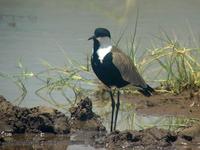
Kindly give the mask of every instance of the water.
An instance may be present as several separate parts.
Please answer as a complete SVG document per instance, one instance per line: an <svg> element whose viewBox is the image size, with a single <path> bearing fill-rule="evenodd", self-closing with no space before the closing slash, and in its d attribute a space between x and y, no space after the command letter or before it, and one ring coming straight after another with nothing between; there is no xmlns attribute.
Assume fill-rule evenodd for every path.
<svg viewBox="0 0 200 150"><path fill-rule="evenodd" d="M72 135L76 139L70 139L69 136L62 135L58 136L49 134L45 134L41 136L36 134L27 134L26 136L22 135L15 135L11 137L7 137L7 139L10 138L10 142L8 144L4 144L1 148L7 150L29 149L39 149L58 150L56 149L63 150L74 150L78 149L83 150L105 150L105 148L99 148L92 146L94 141L89 138L85 133L80 133L76 135L77 134ZM86 132L90 134L90 136L95 134L96 133L92 133ZM78 138L76 136L82 136Z"/></svg>

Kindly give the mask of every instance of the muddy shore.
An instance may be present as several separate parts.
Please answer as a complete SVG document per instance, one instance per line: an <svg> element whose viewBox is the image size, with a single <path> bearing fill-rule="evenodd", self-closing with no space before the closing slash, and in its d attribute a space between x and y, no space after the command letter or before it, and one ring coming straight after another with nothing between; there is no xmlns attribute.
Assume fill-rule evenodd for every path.
<svg viewBox="0 0 200 150"><path fill-rule="evenodd" d="M77 106L70 108L71 116L69 117L55 109L49 107L41 106L30 108L26 108L15 106L14 106L4 98L5 97L0 96L0 115L1 113L0 120L0 132L18 133L46 133L63 134L67 134L71 132L73 130L86 129L90 130L105 131L105 128L100 121L100 117L93 112L92 109L92 103L90 99L86 98L78 103Z"/></svg>
<svg viewBox="0 0 200 150"><path fill-rule="evenodd" d="M198 90L186 90L179 94L167 93L155 93L157 94L147 99L140 95L131 97L131 102L138 105L137 106L136 111L139 113L149 114L166 115L170 115L177 116L175 115L181 116L185 116L195 118L200 118L200 91Z"/></svg>
<svg viewBox="0 0 200 150"><path fill-rule="evenodd" d="M40 135L39 137L44 134L53 134L55 137L59 135L66 135L70 138L74 133L78 138L81 132L84 136L88 135L87 137L90 145L97 148L101 147L107 149L132 149L130 148L139 149L180 149L183 145L187 147L198 146L200 139L200 125L198 124L193 125L178 132L155 128L151 128L138 131L127 130L123 131L116 131L112 133L107 133L105 128L102 123L100 117L92 111L92 101L88 98L81 100L77 105L69 109L71 116L67 116L63 113L55 109L43 106L34 107L29 109L16 106L14 106L9 102L2 96L0 96L0 134L0 143L1 147L9 145L9 142L14 142L6 137L11 137L17 134L36 134ZM137 98L136 102L140 98L140 105L138 105L137 110L145 112L156 107L160 107L164 102L160 103L155 99L159 96L155 96L154 102L153 99L143 100L142 101L142 97ZM195 116L198 116L195 110L200 107L198 106L199 100L198 98L191 99L191 96L189 101L193 104L189 109L193 110L188 112L194 112ZM178 102L172 101L169 97L166 101L166 107L171 106L170 101L173 105ZM187 105L186 100L189 100L185 98L185 101L181 102ZM184 109L180 107L178 103L178 108Z"/></svg>

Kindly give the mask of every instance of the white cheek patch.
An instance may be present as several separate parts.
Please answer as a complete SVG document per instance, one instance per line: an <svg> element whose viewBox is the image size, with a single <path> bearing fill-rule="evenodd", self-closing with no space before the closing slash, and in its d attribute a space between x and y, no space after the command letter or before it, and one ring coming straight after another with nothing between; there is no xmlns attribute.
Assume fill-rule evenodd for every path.
<svg viewBox="0 0 200 150"><path fill-rule="evenodd" d="M105 56L110 52L111 52L112 46L108 46L108 47L101 48L101 47L97 50L97 54L100 61L102 63Z"/></svg>

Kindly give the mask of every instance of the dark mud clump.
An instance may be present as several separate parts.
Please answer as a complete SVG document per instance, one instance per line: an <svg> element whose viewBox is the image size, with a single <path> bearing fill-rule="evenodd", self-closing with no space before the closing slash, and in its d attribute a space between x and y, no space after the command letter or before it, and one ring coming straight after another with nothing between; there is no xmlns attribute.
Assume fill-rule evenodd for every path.
<svg viewBox="0 0 200 150"><path fill-rule="evenodd" d="M40 132L47 133L66 134L71 131L75 131L81 129L85 130L100 131L105 131L105 127L102 124L99 116L95 114L92 110L92 103L90 99L86 98L82 100L78 103L76 107L72 107L70 110L71 114L71 117L69 118L62 113L55 109L43 106L34 107L29 109L30 108L24 108L16 106L13 105L9 102L2 96L0 96L0 134L3 130L4 133L42 133Z"/></svg>
<svg viewBox="0 0 200 150"><path fill-rule="evenodd" d="M167 150L177 149L180 144L183 143L187 144L192 144L192 140L191 138L187 138L183 136L179 135L174 132L169 131L162 129L152 128L148 128L150 129L147 129L139 131L121 131L123 132L117 131L111 133L105 137L104 143L107 149L127 149L131 148L135 150L151 149L154 150L160 149Z"/></svg>
<svg viewBox="0 0 200 150"><path fill-rule="evenodd" d="M88 98L84 98L86 99L82 99L77 105L78 106L72 107L70 109L71 116L70 121L71 129L74 130L80 130L78 129L87 130L100 131L104 131L106 130L104 126L103 126L99 116L95 114L92 110L92 101Z"/></svg>
<svg viewBox="0 0 200 150"><path fill-rule="evenodd" d="M0 147L5 141L6 140L2 137L0 137Z"/></svg>
<svg viewBox="0 0 200 150"><path fill-rule="evenodd" d="M14 106L4 98L5 97L0 96L0 132L19 133L42 133L40 132L49 133L69 133L70 129L68 117L67 117L62 113L52 108L42 106L34 107L29 109L27 108L23 108L16 106Z"/></svg>

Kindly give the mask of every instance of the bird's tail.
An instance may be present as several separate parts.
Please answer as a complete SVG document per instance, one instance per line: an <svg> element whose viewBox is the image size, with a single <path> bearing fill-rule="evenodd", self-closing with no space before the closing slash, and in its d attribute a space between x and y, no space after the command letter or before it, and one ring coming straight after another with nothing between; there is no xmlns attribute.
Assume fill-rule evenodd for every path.
<svg viewBox="0 0 200 150"><path fill-rule="evenodd" d="M148 97L153 95L154 91L155 92L153 88L152 88L147 84L148 85L144 88L145 87L140 87L140 89L138 89L139 92L143 94L143 95Z"/></svg>

